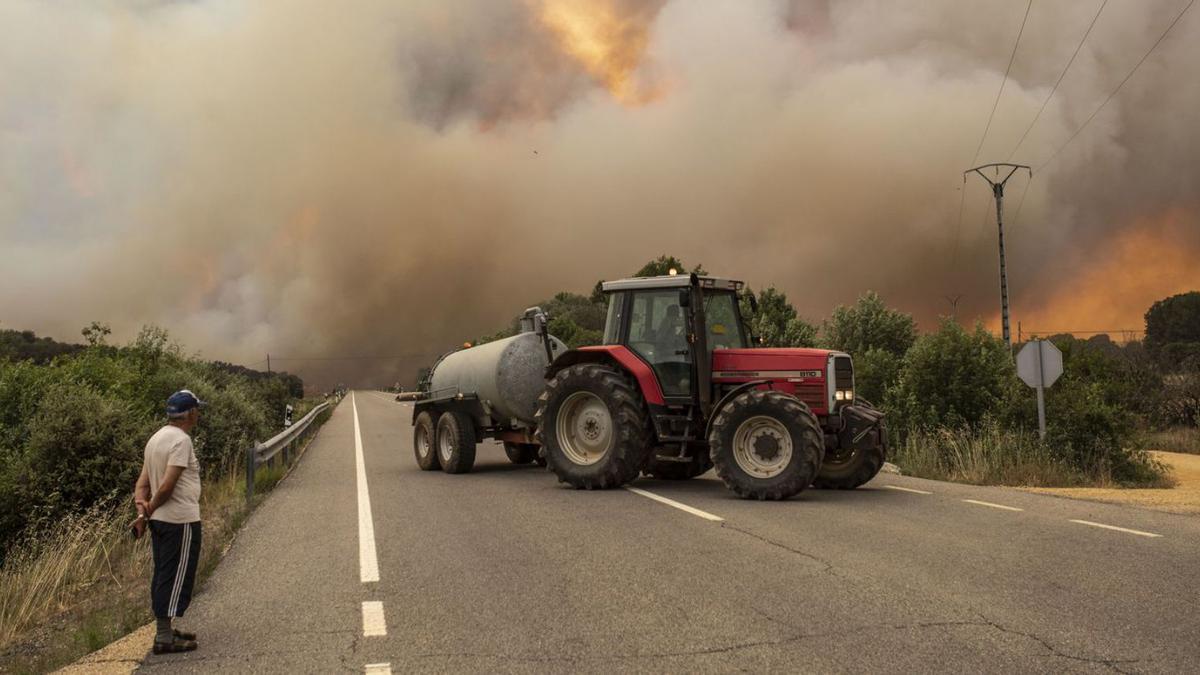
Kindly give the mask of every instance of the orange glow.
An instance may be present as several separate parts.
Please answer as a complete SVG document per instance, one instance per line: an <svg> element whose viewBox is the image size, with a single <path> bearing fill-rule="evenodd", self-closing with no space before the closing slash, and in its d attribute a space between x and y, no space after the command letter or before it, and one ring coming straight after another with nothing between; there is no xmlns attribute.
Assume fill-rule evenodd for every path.
<svg viewBox="0 0 1200 675"><path fill-rule="evenodd" d="M1175 209L1160 217L1139 221L1135 227L1114 237L1113 242L1088 261L1086 270L1055 293L1045 305L1030 311L1014 312L1013 332L1016 337L1016 319L1020 319L1027 338L1030 330L1045 331L1144 330L1144 314L1155 301L1176 294L1200 289L1200 268L1195 242L1196 215ZM1114 340L1141 338L1141 332L1130 335L1112 334Z"/></svg>
<svg viewBox="0 0 1200 675"><path fill-rule="evenodd" d="M605 87L616 100L627 106L643 105L658 99L664 91L639 78L637 72L649 41L652 21L658 10L658 3L646 3L647 8L623 15L611 0L542 0L538 3L540 21L555 35L562 50L577 61L596 81Z"/></svg>

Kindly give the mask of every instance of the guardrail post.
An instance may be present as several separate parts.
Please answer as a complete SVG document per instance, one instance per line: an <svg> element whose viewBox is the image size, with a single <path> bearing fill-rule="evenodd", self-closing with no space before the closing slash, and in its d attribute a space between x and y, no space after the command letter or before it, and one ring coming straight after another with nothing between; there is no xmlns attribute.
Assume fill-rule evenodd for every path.
<svg viewBox="0 0 1200 675"><path fill-rule="evenodd" d="M246 450L246 466L245 470L246 476L246 498L248 502L253 498L256 461L256 457L259 445L256 441L254 446Z"/></svg>

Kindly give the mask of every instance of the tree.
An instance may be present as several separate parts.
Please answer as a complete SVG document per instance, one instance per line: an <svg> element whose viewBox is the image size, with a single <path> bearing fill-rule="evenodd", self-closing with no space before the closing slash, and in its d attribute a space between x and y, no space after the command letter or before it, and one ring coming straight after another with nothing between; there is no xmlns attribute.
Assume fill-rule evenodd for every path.
<svg viewBox="0 0 1200 675"><path fill-rule="evenodd" d="M82 329L81 333L90 346L100 346L105 344L106 337L112 333L111 328L106 324L94 320L90 325Z"/></svg>
<svg viewBox="0 0 1200 675"><path fill-rule="evenodd" d="M686 273L689 271L680 259L673 256L662 255L657 258L648 262L639 270L634 275L634 277L647 277L668 275L670 270L674 269L679 273ZM690 272L700 275L708 274L701 265L697 264Z"/></svg>
<svg viewBox="0 0 1200 675"><path fill-rule="evenodd" d="M1155 302L1145 314L1146 331L1145 342L1147 349L1171 369L1185 361L1193 360L1200 355L1200 292L1195 291L1176 295Z"/></svg>
<svg viewBox="0 0 1200 675"><path fill-rule="evenodd" d="M786 295L773 287L768 287L756 295L748 288L742 295L741 309L752 334L762 339L762 344L768 347L814 347L817 341L817 330L816 326L800 317L794 308L788 301ZM751 296L756 298L758 308L756 312L751 309L748 300Z"/></svg>
<svg viewBox="0 0 1200 675"><path fill-rule="evenodd" d="M895 415L895 425L900 428L930 428L945 426L977 425L987 416L998 412L1015 374L1006 346L977 323L973 332L968 332L952 319L944 318L938 331L918 338L903 359L896 383L887 394L887 406Z"/></svg>
<svg viewBox="0 0 1200 675"><path fill-rule="evenodd" d="M845 351L853 356L862 355L872 349L883 349L899 359L903 357L916 340L916 325L911 315L887 308L877 292L868 291L852 307L840 306L835 309L830 319L824 322L822 329L824 342L829 348Z"/></svg>

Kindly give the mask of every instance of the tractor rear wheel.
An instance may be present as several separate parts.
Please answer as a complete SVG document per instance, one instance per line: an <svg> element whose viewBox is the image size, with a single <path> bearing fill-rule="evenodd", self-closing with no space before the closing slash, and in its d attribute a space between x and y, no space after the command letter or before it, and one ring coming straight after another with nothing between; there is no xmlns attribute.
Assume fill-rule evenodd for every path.
<svg viewBox="0 0 1200 675"><path fill-rule="evenodd" d="M698 449L689 462L675 462L659 460L652 456L642 470L643 475L662 480L686 480L700 476L714 467L708 452ZM661 450L666 450L666 448L656 448L654 452Z"/></svg>
<svg viewBox="0 0 1200 675"><path fill-rule="evenodd" d="M571 366L561 371L550 380L540 398L536 419L544 456L550 469L560 480L578 489L601 489L619 487L637 477L650 449L650 424L643 397L625 375L606 365L586 363Z"/></svg>
<svg viewBox="0 0 1200 675"><path fill-rule="evenodd" d="M535 461L537 457L537 446L533 444L521 443L505 442L504 447L506 455L511 463L521 465L528 464Z"/></svg>
<svg viewBox="0 0 1200 675"><path fill-rule="evenodd" d="M737 396L719 411L713 421L709 437L711 455L718 474L729 489L740 497L764 500L782 500L799 493L809 486L817 476L824 453L824 438L817 419L806 405L793 396L772 390L750 390Z"/></svg>
<svg viewBox="0 0 1200 675"><path fill-rule="evenodd" d="M476 451L476 443L474 427L470 417L460 412L446 412L438 418L436 438L438 459L444 472L453 474L469 472L473 467Z"/></svg>
<svg viewBox="0 0 1200 675"><path fill-rule="evenodd" d="M429 411L423 411L418 415L414 426L413 445L415 458L420 469L424 471L439 470L441 467L435 447L436 416Z"/></svg>

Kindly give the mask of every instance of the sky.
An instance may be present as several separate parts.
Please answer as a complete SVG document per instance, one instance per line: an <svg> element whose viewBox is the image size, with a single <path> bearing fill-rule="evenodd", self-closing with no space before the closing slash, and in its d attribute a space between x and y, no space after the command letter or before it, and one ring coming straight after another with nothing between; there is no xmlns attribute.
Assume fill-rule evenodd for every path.
<svg viewBox="0 0 1200 675"><path fill-rule="evenodd" d="M1014 330L1138 330L1151 302L1200 285L1200 9L1188 10L1141 64L1137 65L1190 0L1094 0L1014 2L820 0L438 0L329 2L7 0L0 7L0 325L73 341L90 321L108 322L118 343L153 323L205 357L292 370L319 387L341 381L364 387L406 379L447 348L504 326L520 310L563 289L587 293L598 279L621 278L663 253L760 288L775 285L813 322L871 289L929 329L946 313L998 328L997 232L990 188L965 168L1006 160L1033 166L1007 183L1005 229Z"/></svg>

